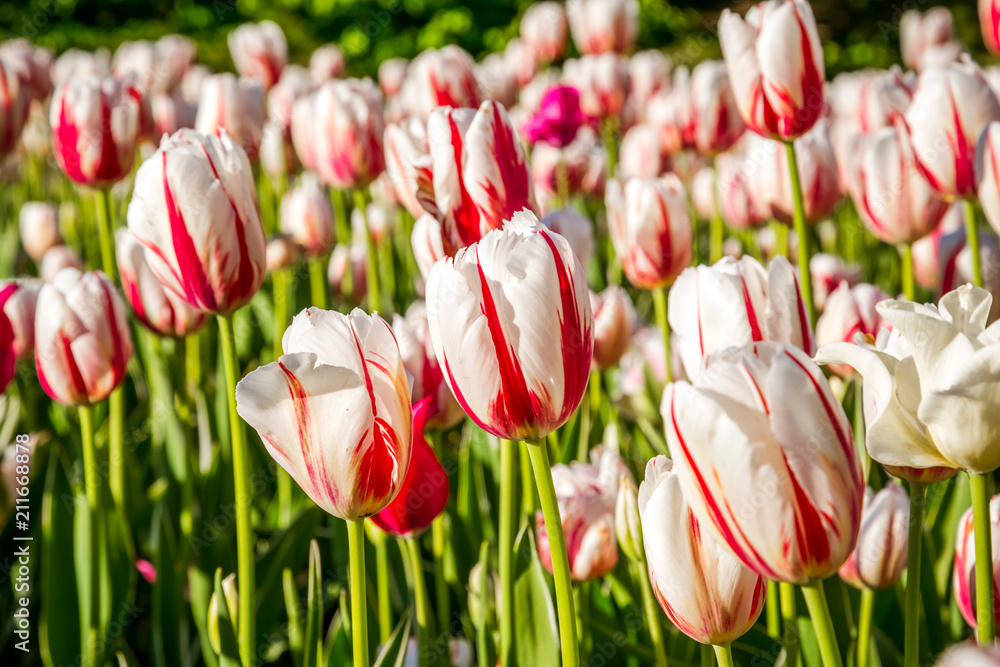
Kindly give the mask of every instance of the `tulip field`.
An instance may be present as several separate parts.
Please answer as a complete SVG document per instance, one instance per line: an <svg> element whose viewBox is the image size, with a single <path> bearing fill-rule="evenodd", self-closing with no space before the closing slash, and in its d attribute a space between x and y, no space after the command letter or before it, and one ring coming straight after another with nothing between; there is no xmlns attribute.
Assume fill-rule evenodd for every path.
<svg viewBox="0 0 1000 667"><path fill-rule="evenodd" d="M0 302L0 665L59 667L712 667L1000 667L1000 497L994 485L1000 454L1000 0L946 4L769 0L706 10L654 0L331 2L101 3L0 3Z"/></svg>

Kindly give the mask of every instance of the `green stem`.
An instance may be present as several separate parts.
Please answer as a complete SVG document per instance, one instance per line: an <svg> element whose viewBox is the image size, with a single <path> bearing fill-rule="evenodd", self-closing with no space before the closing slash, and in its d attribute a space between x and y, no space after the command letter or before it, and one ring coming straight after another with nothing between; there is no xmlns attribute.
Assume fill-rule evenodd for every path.
<svg viewBox="0 0 1000 667"><path fill-rule="evenodd" d="M734 667L733 658L730 642L722 645L715 645L714 648L719 667Z"/></svg>
<svg viewBox="0 0 1000 667"><path fill-rule="evenodd" d="M855 373L854 380L854 397L853 426L855 441L862 463L864 479L867 485L869 479L871 468L871 459L866 447L865 442L864 400L863 389L863 377L859 374Z"/></svg>
<svg viewBox="0 0 1000 667"><path fill-rule="evenodd" d="M434 653L434 649L431 645L433 634L432 625L433 621L429 603L419 545L416 539L412 538L404 540L406 550L410 559L412 574L418 632L418 666L425 667L430 663L429 659Z"/></svg>
<svg viewBox="0 0 1000 667"><path fill-rule="evenodd" d="M431 528L432 550L434 561L435 595L437 606L437 621L442 632L448 633L451 625L450 593L448 583L445 577L445 555L447 547L445 529L445 515L443 511L432 523ZM440 431L430 430L428 435L436 457L443 462L443 455Z"/></svg>
<svg viewBox="0 0 1000 667"><path fill-rule="evenodd" d="M871 626L875 595L874 591L867 589L863 589L861 594L857 643L857 667L868 667L871 641Z"/></svg>
<svg viewBox="0 0 1000 667"><path fill-rule="evenodd" d="M364 519L360 519L347 522L349 544L351 615L351 624L353 648L353 667L369 667L366 590L365 560L364 551Z"/></svg>
<svg viewBox="0 0 1000 667"><path fill-rule="evenodd" d="M366 268L368 311L377 312L380 308L377 262L375 245L368 226L368 222L365 197L363 191L359 189L354 191L355 207L360 210L364 226L363 232L367 249Z"/></svg>
<svg viewBox="0 0 1000 667"><path fill-rule="evenodd" d="M794 667L797 663L799 644L798 636L796 591L794 585L786 582L779 582L778 586L780 602L780 609L784 626L782 636L782 642L786 656L785 664Z"/></svg>
<svg viewBox="0 0 1000 667"><path fill-rule="evenodd" d="M350 222L347 213L344 191L331 187L329 191L332 207L333 206L336 237L337 243L350 245L352 240L352 232Z"/></svg>
<svg viewBox="0 0 1000 667"><path fill-rule="evenodd" d="M607 177L612 178L616 176L617 172L617 158L616 137L618 121L616 117L610 117L602 120L601 127L602 139L605 146L607 158Z"/></svg>
<svg viewBox="0 0 1000 667"><path fill-rule="evenodd" d="M549 462L549 458L544 438L527 444L548 537L556 592L560 641L562 657L562 667L580 667L576 630L576 623L567 550Z"/></svg>
<svg viewBox="0 0 1000 667"><path fill-rule="evenodd" d="M643 553L637 563L638 568L644 608L648 627L656 658L655 667L668 667L668 660L664 640L662 624L660 620L660 611L654 597L645 557Z"/></svg>
<svg viewBox="0 0 1000 667"><path fill-rule="evenodd" d="M245 431L236 409L237 365L232 315L218 315L217 319L223 351L223 358L227 392L236 508L237 560L239 599L239 642L240 656L244 665L251 665L256 657L255 640L255 565L251 518L252 500Z"/></svg>
<svg viewBox="0 0 1000 667"><path fill-rule="evenodd" d="M108 415L109 427L109 484L112 497L116 507L125 508L125 457L123 440L124 440L124 387L120 385L109 395L109 411Z"/></svg>
<svg viewBox="0 0 1000 667"><path fill-rule="evenodd" d="M670 330L667 315L666 292L665 288L657 288L652 291L657 326L660 330L663 338L665 353L666 383L672 382L671 356L670 341Z"/></svg>
<svg viewBox="0 0 1000 667"><path fill-rule="evenodd" d="M384 644L390 639L393 628L393 617L390 593L389 563L388 556L388 540L386 534L376 528L379 538L372 537L375 549L376 561L377 602L379 625L379 641Z"/></svg>
<svg viewBox="0 0 1000 667"><path fill-rule="evenodd" d="M903 292L907 299L914 302L916 298L916 292L914 274L914 267L912 251L912 245L908 243L902 245L902 286Z"/></svg>
<svg viewBox="0 0 1000 667"><path fill-rule="evenodd" d="M98 230L102 265L102 269L112 282L117 283L116 263L114 253L114 246L113 225L111 215L110 195L108 189L98 189L96 193L97 201Z"/></svg>
<svg viewBox="0 0 1000 667"><path fill-rule="evenodd" d="M310 284L310 298L313 306L320 309L325 310L328 308L326 268L328 259L326 255L322 256L310 258L308 261Z"/></svg>
<svg viewBox="0 0 1000 667"><path fill-rule="evenodd" d="M919 666L919 644L920 610L921 606L920 594L921 543L926 489L926 485L914 482L910 482L910 512L908 538L907 573L905 597L904 652L904 667L915 667Z"/></svg>
<svg viewBox="0 0 1000 667"><path fill-rule="evenodd" d="M966 231L967 241L972 258L973 284L980 287L983 287L983 280L979 239L978 230L978 221L976 215L976 209L974 200L968 198L965 202L966 222Z"/></svg>
<svg viewBox="0 0 1000 667"><path fill-rule="evenodd" d="M969 473L972 498L976 562L975 568L977 630L979 646L991 646L995 641L995 621L992 543L990 513L990 497L991 473L981 474Z"/></svg>
<svg viewBox="0 0 1000 667"><path fill-rule="evenodd" d="M722 258L723 253L724 233L724 227L722 219L717 206L710 221L710 255L709 260L712 265Z"/></svg>
<svg viewBox="0 0 1000 667"><path fill-rule="evenodd" d="M289 269L277 269L272 272L272 285L274 305L273 355L276 361L283 353L282 341L285 330L288 325L288 318L289 308L288 297ZM312 275L312 268L310 264L310 272Z"/></svg>
<svg viewBox="0 0 1000 667"><path fill-rule="evenodd" d="M781 624L780 609L778 587L777 583L773 581L768 581L768 587L765 605L766 605L766 622L767 632L770 637L777 639L781 639Z"/></svg>
<svg viewBox="0 0 1000 667"><path fill-rule="evenodd" d="M581 662L586 665L590 664L590 657L593 645L590 629L590 615L589 582L585 581L581 581L576 583L577 605L577 614L578 626L577 631L580 638L580 647Z"/></svg>
<svg viewBox="0 0 1000 667"><path fill-rule="evenodd" d="M811 322L815 323L816 316L812 293L810 266L811 253L810 232L806 224L805 211L799 176L799 172L793 142L786 142L785 147L788 160L794 207L794 226L798 241L798 255L799 276L803 300L805 301Z"/></svg>
<svg viewBox="0 0 1000 667"><path fill-rule="evenodd" d="M520 455L518 459L520 466L520 474L522 494L521 505L521 513L530 523L533 519L535 512L538 507L537 498L533 482L533 476L531 468L531 463L528 454L528 445L522 442L518 444Z"/></svg>
<svg viewBox="0 0 1000 667"><path fill-rule="evenodd" d="M513 638L513 585L512 566L514 531L514 497L516 481L515 474L516 443L508 440L500 440L500 453L499 560L500 600L499 608L500 644L500 667L506 667L511 664L511 649Z"/></svg>
<svg viewBox="0 0 1000 667"><path fill-rule="evenodd" d="M787 226L779 222L772 222L772 228L775 232L775 245L772 251L771 258L778 255L788 257L789 251L789 230Z"/></svg>
<svg viewBox="0 0 1000 667"><path fill-rule="evenodd" d="M95 667L99 664L98 647L100 640L100 600L101 506L101 496L93 435L93 414L91 406L80 406L79 417L82 440L85 491L88 504L90 535L89 625L86 640L86 660L83 667Z"/></svg>
<svg viewBox="0 0 1000 667"><path fill-rule="evenodd" d="M834 628L827 603L822 581L817 581L801 586L813 624L820 650L824 667L842 667L842 661L837 642Z"/></svg>

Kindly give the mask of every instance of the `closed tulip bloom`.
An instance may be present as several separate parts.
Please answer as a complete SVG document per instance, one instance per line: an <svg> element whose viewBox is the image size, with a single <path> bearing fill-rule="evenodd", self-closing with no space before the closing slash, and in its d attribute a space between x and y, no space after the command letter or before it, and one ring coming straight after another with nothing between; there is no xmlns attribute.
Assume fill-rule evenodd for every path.
<svg viewBox="0 0 1000 667"><path fill-rule="evenodd" d="M563 148L557 148L544 142L535 143L531 158L531 177L540 197L545 194L551 198L559 192L559 179L566 178L569 193L599 197L604 195L607 176L607 154L603 144L593 129L588 126L582 126L573 141Z"/></svg>
<svg viewBox="0 0 1000 667"><path fill-rule="evenodd" d="M857 283L860 273L860 268L857 264L846 265L841 257L826 253L816 253L810 260L810 271L813 283L813 294L817 309L823 311L830 294L844 282L851 286Z"/></svg>
<svg viewBox="0 0 1000 667"><path fill-rule="evenodd" d="M62 237L60 232L58 210L55 204L51 202L29 202L22 204L19 215L19 226L21 242L29 256L38 263L50 248L62 244Z"/></svg>
<svg viewBox="0 0 1000 667"><path fill-rule="evenodd" d="M725 9L719 21L719 36L737 107L748 128L767 138L786 140L802 135L814 125L824 111L824 65L821 44L810 5L804 0L770 0L753 7L744 19Z"/></svg>
<svg viewBox="0 0 1000 667"><path fill-rule="evenodd" d="M10 54L0 54L0 156L6 156L14 150L26 123L33 92L31 86L31 62L13 58Z"/></svg>
<svg viewBox="0 0 1000 667"><path fill-rule="evenodd" d="M923 69L925 56L929 50L948 44L954 39L954 27L951 11L946 7L935 7L923 13L913 10L904 13L899 24L901 56L904 64L912 69L919 71Z"/></svg>
<svg viewBox="0 0 1000 667"><path fill-rule="evenodd" d="M961 644L954 645L944 652L933 665L937 667L1000 667L1000 647L992 646L980 647L970 640Z"/></svg>
<svg viewBox="0 0 1000 667"><path fill-rule="evenodd" d="M594 346L592 366L597 370L605 370L617 364L628 348L636 325L636 314L631 300L625 290L616 285L609 285L602 293L591 293L591 302L594 319Z"/></svg>
<svg viewBox="0 0 1000 667"><path fill-rule="evenodd" d="M583 270L566 240L540 226L532 214L522 211L506 222L502 230L490 231L481 241L434 265L429 275L426 292L431 339L444 376L463 409L483 429L501 438L514 440L543 437L567 421L581 401L588 379L593 346L593 318Z"/></svg>
<svg viewBox="0 0 1000 667"><path fill-rule="evenodd" d="M196 121L197 110L196 106L189 104L180 96L165 94L154 94L149 100L153 123L152 139L154 144L158 144L159 139L164 135L169 135L185 127L193 128Z"/></svg>
<svg viewBox="0 0 1000 667"><path fill-rule="evenodd" d="M970 59L961 62L927 69L921 73L912 102L906 113L906 119L918 168L933 188L945 198L972 197L976 192L975 156L978 138L991 122L1000 120L1000 103L979 69Z"/></svg>
<svg viewBox="0 0 1000 667"><path fill-rule="evenodd" d="M726 153L718 156L715 161L716 170L714 187L718 197L719 212L722 218L729 226L740 229L744 229L760 225L770 217L770 210L763 212L764 206L759 204L755 193L751 191L750 175L744 170L744 161L741 156ZM692 188L698 185L697 176ZM704 194L698 197L704 202ZM692 194L698 195L697 189Z"/></svg>
<svg viewBox="0 0 1000 667"><path fill-rule="evenodd" d="M219 136L205 136L191 130L184 129L162 141L159 150L141 165L136 175L134 192L127 215L129 229L146 249L150 267L158 279L169 289L200 310L227 315L245 305L259 289L264 279L265 257L265 239L249 161L240 147L222 129Z"/></svg>
<svg viewBox="0 0 1000 667"><path fill-rule="evenodd" d="M276 270L292 268L301 258L302 254L302 248L288 236L284 234L275 234L268 240L265 253L266 259L266 269L268 272Z"/></svg>
<svg viewBox="0 0 1000 667"><path fill-rule="evenodd" d="M673 624L686 635L704 644L727 644L745 634L753 625L763 609L768 586L760 576L746 567L727 550L726 546L704 530L691 509L673 462L663 455L650 459L645 468L645 479L640 486L638 499L646 558L653 590L660 605Z"/></svg>
<svg viewBox="0 0 1000 667"><path fill-rule="evenodd" d="M109 187L129 174L133 166L140 129L140 95L132 86L112 78L71 78L59 86L53 94L50 110L53 146L57 162L64 173L78 184L100 188Z"/></svg>
<svg viewBox="0 0 1000 667"><path fill-rule="evenodd" d="M121 275L122 290L138 320L150 330L162 336L182 337L199 330L206 318L206 314L166 288L151 270L145 249L128 229L120 229L116 235L117 266Z"/></svg>
<svg viewBox="0 0 1000 667"><path fill-rule="evenodd" d="M645 108L649 101L654 95L662 90L669 90L671 85L672 60L662 52L657 50L647 50L634 54L629 60L630 89L628 97L629 110L637 119L642 118Z"/></svg>
<svg viewBox="0 0 1000 667"><path fill-rule="evenodd" d="M633 178L644 179L654 179L669 169L672 162L671 158L662 151L658 140L659 132L654 126L646 124L637 124L630 128L622 139L619 151L619 161L618 168L620 177L623 182Z"/></svg>
<svg viewBox="0 0 1000 667"><path fill-rule="evenodd" d="M692 232L684 188L676 174L668 174L658 179L633 179L622 185L615 179L608 183L606 198L610 235L625 274L634 285L647 289L656 289L670 284L690 264Z"/></svg>
<svg viewBox="0 0 1000 667"><path fill-rule="evenodd" d="M1000 155L998 151L1000 147L1000 122L992 121L978 138L976 157L976 177L980 202L987 219L994 230L1000 229Z"/></svg>
<svg viewBox="0 0 1000 667"><path fill-rule="evenodd" d="M842 197L838 181L838 172L835 154L830 140L828 122L820 121L808 132L794 141L805 215L807 222L813 224L831 215ZM779 220L790 224L793 219L794 207L790 181L786 176L789 172L787 154L783 146L770 141L777 169L774 174L764 176L767 181L772 213Z"/></svg>
<svg viewBox="0 0 1000 667"><path fill-rule="evenodd" d="M238 79L231 73L223 73L210 76L203 84L194 128L199 132L206 135L218 134L222 128L242 147L251 163L257 160L264 127L266 106L264 92L258 81L251 79Z"/></svg>
<svg viewBox="0 0 1000 667"><path fill-rule="evenodd" d="M416 219L411 236L411 246L422 277L426 279L434 263L446 256L441 235L441 223L431 215L425 213Z"/></svg>
<svg viewBox="0 0 1000 667"><path fill-rule="evenodd" d="M0 307L0 391L5 391L15 374L17 357L14 351L14 332L9 318L4 309ZM0 305L4 305L16 288L12 285L0 286Z"/></svg>
<svg viewBox="0 0 1000 667"><path fill-rule="evenodd" d="M32 100L43 101L52 93L53 85L51 73L55 57L53 52L48 48L35 46L28 38L12 38L4 41L0 46L0 57L6 61L7 67L14 65L20 70L20 85L24 87L24 93L27 99L24 103L26 108ZM21 97L20 93L10 97L8 102L13 102Z"/></svg>
<svg viewBox="0 0 1000 667"><path fill-rule="evenodd" d="M630 473L620 475L618 491L615 504L615 529L619 546L628 559L641 560L644 556L644 544L640 514L638 504L638 490Z"/></svg>
<svg viewBox="0 0 1000 667"><path fill-rule="evenodd" d="M518 90L518 83L514 63L510 62L505 53L494 53L489 55L476 65L476 75L483 99L495 101L507 107L513 107L517 100Z"/></svg>
<svg viewBox="0 0 1000 667"><path fill-rule="evenodd" d="M204 82L213 75L213 72L203 65L199 64L194 64L185 72L178 88L178 92L183 99L190 104L197 106L201 98L202 88Z"/></svg>
<svg viewBox="0 0 1000 667"><path fill-rule="evenodd" d="M464 107L477 108L482 100L475 72L474 62L468 52L456 45L448 45L439 50L429 49L417 56L409 65L401 92L411 113L422 119L428 118L433 110L439 106Z"/></svg>
<svg viewBox="0 0 1000 667"><path fill-rule="evenodd" d="M395 97L400 91L405 80L409 64L406 59L397 57L384 60L379 67L377 77L379 85L382 90L384 96L388 99Z"/></svg>
<svg viewBox="0 0 1000 667"><path fill-rule="evenodd" d="M259 154L259 158L262 170L273 179L280 180L292 175L300 168L300 163L290 136L286 135L280 123L269 119L264 125Z"/></svg>
<svg viewBox="0 0 1000 667"><path fill-rule="evenodd" d="M765 341L789 344L810 354L814 351L814 339L796 273L788 261L780 256L774 259L767 270L755 259L746 256L740 259L724 258L711 266L701 265L685 269L668 295L668 320L687 374L692 378L698 375L704 358L727 348Z"/></svg>
<svg viewBox="0 0 1000 667"><path fill-rule="evenodd" d="M293 109L295 101L313 92L313 85L310 80L310 72L299 66L292 65L285 68L280 79L268 92L266 98L268 119L279 122L290 138Z"/></svg>
<svg viewBox="0 0 1000 667"><path fill-rule="evenodd" d="M976 607L976 585L975 574L976 554L973 509L969 508L959 521L956 537L955 554L953 573L953 583L956 603L963 617L972 628L977 628ZM1000 496L992 496L989 506L989 517L992 538L991 549L994 583L993 593L995 606L1000 597Z"/></svg>
<svg viewBox="0 0 1000 667"><path fill-rule="evenodd" d="M290 236L292 240L303 248L308 255L319 256L329 252L334 243L334 232L333 213L327 193L320 185L315 175L308 173L300 178L296 186L284 194L280 206L281 231Z"/></svg>
<svg viewBox="0 0 1000 667"><path fill-rule="evenodd" d="M280 78L288 58L288 50L286 38L280 26L272 21L266 20L256 24L246 23L229 32L228 43L233 61L240 75L259 81L265 90L270 89Z"/></svg>
<svg viewBox="0 0 1000 667"><path fill-rule="evenodd" d="M887 70L863 70L838 74L829 85L829 96L832 114L837 123L842 123L854 132L864 134L891 125L894 117L904 114L912 98L914 80L902 73L897 65Z"/></svg>
<svg viewBox="0 0 1000 667"><path fill-rule="evenodd" d="M356 189L366 187L386 168L382 143L384 128L380 93L370 79L331 80L313 94L312 135L305 138L313 145L315 163L313 167L327 185L343 189Z"/></svg>
<svg viewBox="0 0 1000 667"><path fill-rule="evenodd" d="M365 298L367 287L366 263L367 257L367 245L363 242L338 244L331 254L327 274L327 279L333 293L340 296L347 296L345 279L349 270L350 274L350 295L356 302Z"/></svg>
<svg viewBox="0 0 1000 667"><path fill-rule="evenodd" d="M370 516L384 509L401 489L411 458L413 418L408 380L399 350L390 328L377 314L370 316L356 309L349 315L309 307L297 315L283 336L283 354L277 361L252 371L236 386L237 413L258 431L270 455L284 468L315 503L330 514L349 521Z"/></svg>
<svg viewBox="0 0 1000 667"><path fill-rule="evenodd" d="M691 189L692 204L698 217L702 219L710 219L716 215L716 176L714 170L710 167L703 167L696 172L692 180Z"/></svg>
<svg viewBox="0 0 1000 667"><path fill-rule="evenodd" d="M707 60L698 64L691 73L689 103L691 107L687 116L689 120L688 136L691 146L704 155L715 155L730 148L743 133L745 126L737 108L728 72L724 62Z"/></svg>
<svg viewBox="0 0 1000 667"><path fill-rule="evenodd" d="M72 248L64 245L58 245L51 248L46 252L41 261L39 267L39 274L43 281L50 284L62 269L69 267L75 268L82 272L83 268L83 262L78 252Z"/></svg>
<svg viewBox="0 0 1000 667"><path fill-rule="evenodd" d="M57 87L72 79L84 79L94 77L105 77L111 75L110 62L110 54L107 49L102 48L92 52L73 47L71 47L59 55L52 67L51 74L53 85Z"/></svg>
<svg viewBox="0 0 1000 667"><path fill-rule="evenodd" d="M61 270L53 282L42 287L38 296L35 323L36 368L41 386L53 400L68 405L89 405L105 400L124 378L126 366L132 354L132 345L123 305L112 283L101 272L83 273L71 268Z"/></svg>
<svg viewBox="0 0 1000 667"><path fill-rule="evenodd" d="M6 352L13 355L14 360L29 357L34 350L35 338L34 333L37 297L42 285L41 281L32 278L0 282L0 307L10 326L11 338L5 347Z"/></svg>
<svg viewBox="0 0 1000 667"><path fill-rule="evenodd" d="M566 239L581 265L585 265L593 256L595 249L593 223L574 208L566 207L552 212L541 219L541 224Z"/></svg>
<svg viewBox="0 0 1000 667"><path fill-rule="evenodd" d="M423 122L411 118L399 124L389 123L386 127L384 136L385 166L397 200L418 220L427 210L437 216L436 202L434 198L431 163L427 141L427 127Z"/></svg>
<svg viewBox="0 0 1000 667"><path fill-rule="evenodd" d="M618 550L615 527L615 509L620 478L623 474L631 476L617 452L611 448L599 447L592 451L590 463L555 464L551 469L565 539L571 577L577 581L599 579L612 570L618 562ZM539 557L543 565L551 572L552 566L547 530L540 511L536 516L536 528Z"/></svg>
<svg viewBox="0 0 1000 667"><path fill-rule="evenodd" d="M730 350L709 359L707 371L700 374L693 385L677 381L666 388L660 409L684 494L695 517L745 565L767 579L802 584L817 581L836 573L854 549L861 518L864 484L849 420L819 368L800 350L791 346L764 342ZM768 489L767 501L761 505L760 489Z"/></svg>
<svg viewBox="0 0 1000 667"><path fill-rule="evenodd" d="M839 571L840 578L858 589L881 590L894 585L900 578L907 564L908 533L910 513L908 494L898 482L892 481L877 493L866 486L861 524L856 547Z"/></svg>
<svg viewBox="0 0 1000 667"><path fill-rule="evenodd" d="M995 55L1000 54L1000 3L995 0L978 0L978 9L980 24L985 45Z"/></svg>
<svg viewBox="0 0 1000 667"><path fill-rule="evenodd" d="M536 111L524 126L523 131L529 143L543 142L557 148L567 147L576 137L581 127L594 121L582 112L580 105L580 93L577 88L567 85L555 85L548 88L543 95Z"/></svg>
<svg viewBox="0 0 1000 667"><path fill-rule="evenodd" d="M563 79L565 83L580 90L580 102L582 111L587 115L599 118L617 117L622 111L629 91L630 77L628 59L613 53L606 53L601 55L586 55L576 60L567 61L564 66Z"/></svg>
<svg viewBox="0 0 1000 667"><path fill-rule="evenodd" d="M844 280L829 296L816 326L816 345L821 346L836 342L852 343L858 334L876 338L880 330L888 326L876 309L877 303L890 297L875 285L863 284L851 286ZM842 377L850 375L853 369L849 366L835 364L830 366L831 371Z"/></svg>
<svg viewBox="0 0 1000 667"><path fill-rule="evenodd" d="M327 44L316 49L310 56L308 72L310 81L313 87L319 87L328 81L342 76L346 69L346 63L341 48L335 44Z"/></svg>
<svg viewBox="0 0 1000 667"><path fill-rule="evenodd" d="M622 54L631 50L638 36L639 22L639 3L635 0L571 0L567 7L570 29L575 44L580 53L597 55L609 52Z"/></svg>
<svg viewBox="0 0 1000 667"><path fill-rule="evenodd" d="M526 9L521 19L519 27L521 40L528 48L538 64L550 63L559 59L565 50L567 35L567 17L565 9L562 4L550 1L533 4Z"/></svg>
<svg viewBox="0 0 1000 667"><path fill-rule="evenodd" d="M197 54L197 46L193 39L186 36L177 34L168 34L158 39L155 44L155 54L159 60L157 68L157 82L156 91L161 92L176 92L180 86L184 76L194 64Z"/></svg>

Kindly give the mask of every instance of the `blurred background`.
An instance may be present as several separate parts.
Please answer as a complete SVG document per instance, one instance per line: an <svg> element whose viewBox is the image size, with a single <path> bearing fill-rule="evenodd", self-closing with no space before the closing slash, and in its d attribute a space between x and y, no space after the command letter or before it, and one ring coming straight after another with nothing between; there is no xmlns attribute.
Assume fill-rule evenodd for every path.
<svg viewBox="0 0 1000 667"><path fill-rule="evenodd" d="M5 0L0 3L0 25L3 40L22 36L61 52L71 45L91 51L103 46L113 51L124 40L153 39L167 33L182 33L198 41L200 61L217 71L233 69L225 37L239 23L272 19L281 25L288 38L290 62L307 65L308 55L319 45L338 42L348 62L348 73L353 76L375 75L379 62L394 56L412 58L424 49L457 43L479 60L490 52L502 51L507 41L517 35L520 16L532 0L203 0ZM884 68L899 62L898 21L907 9L925 11L933 5L946 4L954 15L956 36L980 63L993 62L982 43L974 0L944 3L915 0L811 0L825 49L828 79L842 71L866 67ZM663 0L641 0L639 49L655 48L665 50L679 65L721 56L714 30L719 14L726 6L743 13L752 2L667 2Z"/></svg>

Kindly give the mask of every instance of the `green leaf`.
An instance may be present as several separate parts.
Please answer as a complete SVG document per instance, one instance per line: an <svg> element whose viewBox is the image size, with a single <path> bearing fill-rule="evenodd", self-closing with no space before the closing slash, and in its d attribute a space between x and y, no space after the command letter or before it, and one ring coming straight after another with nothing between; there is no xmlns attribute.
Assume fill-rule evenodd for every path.
<svg viewBox="0 0 1000 667"><path fill-rule="evenodd" d="M323 605L321 568L319 547L316 540L311 540L309 547L309 564L307 606L307 617L303 647L303 667L317 667L321 666Z"/></svg>
<svg viewBox="0 0 1000 667"><path fill-rule="evenodd" d="M234 627L230 616L229 607L222 586L222 568L218 568L215 573L214 580L214 594L217 600L218 620L218 631L221 651L219 655L219 660L221 667L240 667L239 651Z"/></svg>
<svg viewBox="0 0 1000 667"><path fill-rule="evenodd" d="M175 551L172 529L165 504L160 502L154 512L153 525L153 540L151 547L157 577L152 586L153 593L152 623L154 664L168 667L182 664L181 655L180 623L184 612L183 597L183 582L176 568Z"/></svg>
<svg viewBox="0 0 1000 667"><path fill-rule="evenodd" d="M77 591L74 563L73 521L74 499L64 463L64 454L54 448L47 465L41 515L42 529L42 541L40 545L40 574L41 612L39 619L39 643L42 660L46 667L75 664L82 650L78 620Z"/></svg>
<svg viewBox="0 0 1000 667"><path fill-rule="evenodd" d="M294 576L290 568L284 568L282 572L282 581L286 612L288 617L288 643L293 662L296 667L301 667L303 655L303 632L300 619L298 594L294 582Z"/></svg>
<svg viewBox="0 0 1000 667"><path fill-rule="evenodd" d="M537 665L558 665L560 660L560 655L555 612L545 572L537 555L532 531L526 527L519 538L514 567L515 572L523 559L522 552L526 547L530 552L528 564L514 580L514 635L517 639L514 643L514 657L519 667L531 667Z"/></svg>
<svg viewBox="0 0 1000 667"><path fill-rule="evenodd" d="M374 667L403 667L406 661L411 624L411 614L408 609L402 616L396 627L383 648L376 661Z"/></svg>

